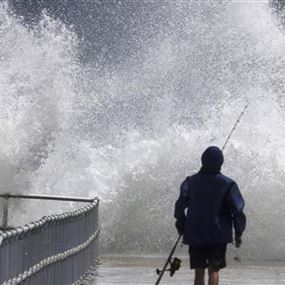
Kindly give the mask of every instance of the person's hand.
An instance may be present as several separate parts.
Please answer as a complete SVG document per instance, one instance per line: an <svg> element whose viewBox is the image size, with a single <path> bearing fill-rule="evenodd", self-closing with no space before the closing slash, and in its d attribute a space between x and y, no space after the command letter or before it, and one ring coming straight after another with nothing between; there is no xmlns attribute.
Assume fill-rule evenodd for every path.
<svg viewBox="0 0 285 285"><path fill-rule="evenodd" d="M238 236L236 236L235 239L235 246L236 248L240 248L242 244L242 238Z"/></svg>
<svg viewBox="0 0 285 285"><path fill-rule="evenodd" d="M183 235L184 231L184 224L183 224L178 221L176 221L175 226L177 230L179 235Z"/></svg>

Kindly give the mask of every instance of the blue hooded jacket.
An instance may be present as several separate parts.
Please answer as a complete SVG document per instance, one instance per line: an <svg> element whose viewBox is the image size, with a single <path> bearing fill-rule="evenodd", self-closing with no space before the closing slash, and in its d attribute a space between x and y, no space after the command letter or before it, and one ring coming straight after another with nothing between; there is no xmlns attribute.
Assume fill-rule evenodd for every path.
<svg viewBox="0 0 285 285"><path fill-rule="evenodd" d="M175 212L174 216L177 220L178 227L183 229L183 243L191 245L219 245L233 242L233 227L235 231L235 235L240 237L245 229L246 223L246 218L243 212L244 204L244 200L235 181L221 174L220 170L223 163L223 155L221 151L218 147L210 147L202 154L202 168L198 173L186 178L181 185L180 191L180 195L175 205ZM187 208L187 214L184 213Z"/></svg>

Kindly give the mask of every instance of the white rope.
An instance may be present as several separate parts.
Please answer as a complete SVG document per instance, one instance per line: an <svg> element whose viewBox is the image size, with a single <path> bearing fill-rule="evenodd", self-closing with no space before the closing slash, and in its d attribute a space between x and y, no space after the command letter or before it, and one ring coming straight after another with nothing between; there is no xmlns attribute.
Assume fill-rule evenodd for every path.
<svg viewBox="0 0 285 285"><path fill-rule="evenodd" d="M8 280L1 284L2 285L15 285L19 284L38 272L44 268L52 264L63 260L69 257L78 253L86 248L98 237L99 231L98 229L97 231L88 238L88 240L81 244L64 252L48 257L44 259L38 263L34 265L25 271L19 274L15 277Z"/></svg>

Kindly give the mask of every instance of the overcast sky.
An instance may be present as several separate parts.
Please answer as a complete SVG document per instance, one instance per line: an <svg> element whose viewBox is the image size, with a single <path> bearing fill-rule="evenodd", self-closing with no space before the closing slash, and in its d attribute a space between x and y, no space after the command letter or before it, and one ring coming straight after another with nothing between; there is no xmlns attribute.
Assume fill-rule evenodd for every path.
<svg viewBox="0 0 285 285"><path fill-rule="evenodd" d="M159 31L163 30L167 33L172 18L169 14L170 8L169 4L163 1L108 1L100 1L96 0L92 1L65 0L59 1L53 1L35 0L25 1L13 0L9 2L13 10L19 15L24 16L25 20L31 24L36 23L40 18L42 10L45 9L51 17L58 18L68 25L73 25L74 29L81 40L81 59L86 62L90 62L99 58L105 62L119 63L127 56L135 56L138 50Z"/></svg>

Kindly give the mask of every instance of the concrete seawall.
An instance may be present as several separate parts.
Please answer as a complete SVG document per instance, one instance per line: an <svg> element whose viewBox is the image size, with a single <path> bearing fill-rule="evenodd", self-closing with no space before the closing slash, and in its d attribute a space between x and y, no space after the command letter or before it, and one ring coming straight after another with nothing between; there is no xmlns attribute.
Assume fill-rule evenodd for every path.
<svg viewBox="0 0 285 285"><path fill-rule="evenodd" d="M156 280L157 276L155 272L155 267L159 267L164 263L163 258L156 258L112 257L102 258L102 264L98 266L97 273L92 285L135 285L141 285L154 284ZM220 285L226 285L285 285L285 262L269 262L258 264L248 262L237 265L229 264L228 268L221 271L220 278ZM183 258L181 270L177 271L174 277L169 277L169 273L166 273L161 283L162 284L175 284L188 285L193 284L193 271L190 271L188 267L188 260Z"/></svg>

